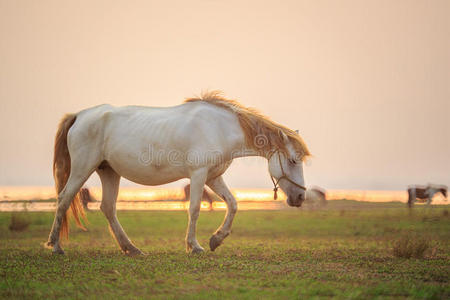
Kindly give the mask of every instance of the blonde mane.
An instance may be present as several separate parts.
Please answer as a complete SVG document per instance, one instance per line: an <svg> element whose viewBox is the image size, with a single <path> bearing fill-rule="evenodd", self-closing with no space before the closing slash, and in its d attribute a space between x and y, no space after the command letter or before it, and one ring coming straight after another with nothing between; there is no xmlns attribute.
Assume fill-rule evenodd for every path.
<svg viewBox="0 0 450 300"><path fill-rule="evenodd" d="M276 149L287 152L286 146L280 134L280 131L285 134L302 160L311 155L305 143L299 134L292 130L271 120L254 109L245 107L236 101L224 98L220 91L209 91L211 92L202 93L200 97L190 98L186 99L185 102L192 102L203 101L226 109L236 114L238 118L241 127L244 133L247 146L258 151L262 150L267 153Z"/></svg>

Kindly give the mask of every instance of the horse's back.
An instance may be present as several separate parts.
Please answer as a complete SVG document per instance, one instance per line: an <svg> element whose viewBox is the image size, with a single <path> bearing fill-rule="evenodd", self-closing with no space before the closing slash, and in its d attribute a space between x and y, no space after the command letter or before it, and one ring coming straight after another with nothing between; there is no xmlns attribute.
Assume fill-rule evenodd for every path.
<svg viewBox="0 0 450 300"><path fill-rule="evenodd" d="M144 140L158 141L158 144L165 145L182 145L183 148L187 148L210 149L219 146L219 148L229 145L229 140L233 137L233 133L240 135L241 131L236 116L231 112L212 105L207 103L185 103L180 105L169 107L152 107L132 106L118 107L113 109L110 113L110 119L107 125L107 134L114 135L120 132L122 136L126 134L125 130L139 131Z"/></svg>

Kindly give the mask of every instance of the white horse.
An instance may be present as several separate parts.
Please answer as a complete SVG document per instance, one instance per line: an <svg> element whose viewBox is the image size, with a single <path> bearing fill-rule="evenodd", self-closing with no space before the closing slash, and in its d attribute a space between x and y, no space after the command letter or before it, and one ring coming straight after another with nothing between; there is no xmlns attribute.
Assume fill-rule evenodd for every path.
<svg viewBox="0 0 450 300"><path fill-rule="evenodd" d="M312 187L307 190L305 196L304 207L310 209L317 209L323 207L328 204L327 203L326 196L326 191L321 188L317 187Z"/></svg>
<svg viewBox="0 0 450 300"><path fill-rule="evenodd" d="M236 201L221 176L235 158L247 156L261 156L268 159L270 175L274 178L275 192L279 185L286 194L288 205L300 207L305 197L302 161L310 154L305 143L297 133L268 119L252 109L246 108L234 101L222 98L219 92L209 92L198 98L187 99L182 105L163 108L133 106L117 107L102 105L87 109L75 114L66 115L61 121L56 135L53 167L58 203L52 228L46 246L52 248L54 253L64 253L60 244L60 236L68 237L68 225L66 212L70 205L77 224L83 228L79 217L85 215L77 195L81 187L93 172L97 172L102 182L102 196L101 209L108 220L111 231L123 252L129 255L143 254L127 237L116 216L116 201L121 177L146 185L159 185L190 177L190 196L189 219L186 237L186 250L195 253L204 251L196 239L196 224L199 213L202 193L206 183L228 206L224 221L210 239L210 248L213 252L231 232L231 227L237 208Z"/></svg>

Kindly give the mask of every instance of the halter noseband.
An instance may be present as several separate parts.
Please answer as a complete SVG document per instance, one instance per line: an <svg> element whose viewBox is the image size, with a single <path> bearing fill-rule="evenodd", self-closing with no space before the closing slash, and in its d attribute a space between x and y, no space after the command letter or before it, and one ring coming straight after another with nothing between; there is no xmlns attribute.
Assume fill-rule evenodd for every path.
<svg viewBox="0 0 450 300"><path fill-rule="evenodd" d="M273 176L271 174L270 176L272 181L274 185L274 190L273 188L274 194L274 200L277 200L277 192L279 187L279 183L281 179L284 179L288 181L298 187L306 191L306 187L297 183L289 178L285 173L283 167L282 162L281 164L281 159L279 151L276 151L278 155L280 167L281 168L282 176L278 178L279 179L275 181ZM269 161L271 157L275 152L274 152L269 156Z"/></svg>

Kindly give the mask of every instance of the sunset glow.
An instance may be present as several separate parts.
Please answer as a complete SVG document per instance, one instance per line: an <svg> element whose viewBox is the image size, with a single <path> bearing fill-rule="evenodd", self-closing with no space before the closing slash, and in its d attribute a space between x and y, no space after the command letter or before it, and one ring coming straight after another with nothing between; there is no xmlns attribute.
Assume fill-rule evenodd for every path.
<svg viewBox="0 0 450 300"><path fill-rule="evenodd" d="M123 187L119 193L117 207L118 210L187 210L189 206L189 202L184 201L184 193L182 189L172 188L157 188ZM53 187L0 187L0 211L6 211L23 210L26 206L26 210L55 211L55 202L38 202L35 200L41 200L54 199L55 195ZM286 209L287 205L285 203L286 197L283 193L279 193L277 201L273 200L273 191L269 189L236 189L232 191L236 198L240 210L263 210ZM327 193L327 200L339 200L343 199L359 201L378 202L388 202L395 201L405 203L407 202L407 195L406 191L374 191L352 190L329 190ZM93 187L89 189L97 202L93 203L89 203L89 208L94 210L99 209L101 197L101 187ZM226 206L224 202L219 202L215 201L212 205L212 210L225 210ZM448 204L448 202L443 196L436 196L433 200L433 204ZM205 211L210 209L209 203L203 201L200 208ZM22 201L29 201L25 203Z"/></svg>

